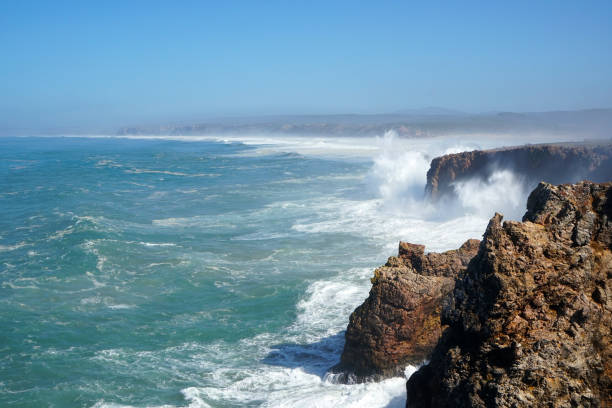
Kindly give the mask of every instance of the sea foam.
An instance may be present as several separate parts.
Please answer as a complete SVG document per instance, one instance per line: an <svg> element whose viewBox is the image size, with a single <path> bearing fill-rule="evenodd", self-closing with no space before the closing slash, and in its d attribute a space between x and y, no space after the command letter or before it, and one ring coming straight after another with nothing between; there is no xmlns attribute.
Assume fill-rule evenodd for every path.
<svg viewBox="0 0 612 408"><path fill-rule="evenodd" d="M430 159L448 152L515 144L520 140L474 136L402 140L391 132L378 138L306 138L275 136L215 137L149 137L34 140L29 155L43 163L33 179L1 177L5 193L1 197L9 215L0 231L0 275L3 293L2 317L11 358L2 369L3 389L34 405L59 405L68 398L79 398L97 407L197 407L240 406L399 407L405 404L405 380L415 369L408 366L405 376L374 383L339 385L326 371L338 362L350 313L367 297L373 269L397 252L398 240L427 244L427 250L441 251L456 248L467 239L480 237L493 211L521 212L521 178L503 171L485 180L468 180L454 185L458 197L452 209L429 201L423 192ZM50 378L45 371L28 371L23 360L63 375ZM61 339L69 339L75 352L51 353L66 348ZM61 159L48 160L50 149ZM189 176L213 174L220 177Z"/></svg>

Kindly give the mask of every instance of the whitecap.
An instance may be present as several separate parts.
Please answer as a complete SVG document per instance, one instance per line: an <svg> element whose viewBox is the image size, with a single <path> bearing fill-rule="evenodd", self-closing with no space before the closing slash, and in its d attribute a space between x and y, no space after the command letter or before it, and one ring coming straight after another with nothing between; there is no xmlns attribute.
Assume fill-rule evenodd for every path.
<svg viewBox="0 0 612 408"><path fill-rule="evenodd" d="M229 240L236 241L248 241L269 240L278 239L282 238L286 238L290 236L288 233L269 233L257 232L255 233L247 234L236 237L233 237Z"/></svg>
<svg viewBox="0 0 612 408"><path fill-rule="evenodd" d="M13 251L26 246L31 245L31 244L25 242L21 242L13 245L0 245L0 252L6 252Z"/></svg>
<svg viewBox="0 0 612 408"><path fill-rule="evenodd" d="M124 170L125 173L132 174L159 174L176 176L191 177L219 177L221 174L211 173L187 173L175 171L163 170L141 169L136 168L134 169L130 169Z"/></svg>
<svg viewBox="0 0 612 408"><path fill-rule="evenodd" d="M137 243L146 247L174 247L178 245L174 243L158 243L144 242L140 241L142 242L137 242ZM133 243L133 241L127 241L127 243Z"/></svg>
<svg viewBox="0 0 612 408"><path fill-rule="evenodd" d="M70 226L66 228L61 230L56 231L56 232L48 237L48 240L54 240L61 239L65 236L71 234L75 231L74 226Z"/></svg>
<svg viewBox="0 0 612 408"><path fill-rule="evenodd" d="M110 304L112 305L107 305L108 308L114 310L120 310L127 309L131 309L136 307L135 305L123 304Z"/></svg>

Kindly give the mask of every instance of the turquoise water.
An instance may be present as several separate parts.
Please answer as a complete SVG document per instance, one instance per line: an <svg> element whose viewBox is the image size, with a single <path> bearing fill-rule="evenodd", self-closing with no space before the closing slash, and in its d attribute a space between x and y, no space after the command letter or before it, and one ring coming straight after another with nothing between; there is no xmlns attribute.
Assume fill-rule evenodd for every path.
<svg viewBox="0 0 612 408"><path fill-rule="evenodd" d="M313 145L301 150L291 141L280 147L262 140L238 141L83 138L0 138L0 386L0 407L185 406L197 407L292 406L403 406L404 377L373 384L339 385L325 371L338 361L349 314L367 295L373 268L394 253L399 239L423 242L435 250L454 248L467 238L480 236L488 217L470 213L452 218L432 217L421 197L429 158L453 143L412 145L401 152L380 146L380 141L347 142L333 155L320 153Z"/></svg>
<svg viewBox="0 0 612 408"><path fill-rule="evenodd" d="M269 356L240 343L246 340L287 330L298 317L297 305L310 283L355 267L370 267L378 258L379 246L369 240L342 233L311 234L292 229L295 223L319 221L316 209L332 200L361 196L361 176L367 169L368 163L307 158L296 154L247 155L254 148L237 143L48 138L0 139L1 152L0 203L3 215L0 225L0 267L1 405L6 406L91 406L100 401L139 405L185 404L184 388L220 385L214 368L255 367ZM238 406L261 403L256 396L253 401L203 398L216 406Z"/></svg>

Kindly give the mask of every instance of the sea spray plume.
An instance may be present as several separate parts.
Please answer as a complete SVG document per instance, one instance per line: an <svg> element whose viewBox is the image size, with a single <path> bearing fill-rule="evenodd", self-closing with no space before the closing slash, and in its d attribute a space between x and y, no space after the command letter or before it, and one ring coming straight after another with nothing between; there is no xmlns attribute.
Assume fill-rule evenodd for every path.
<svg viewBox="0 0 612 408"><path fill-rule="evenodd" d="M380 153L374 158L374 162L368 178L368 184L380 197L385 208L391 211L406 211L407 209L421 212L425 209L423 205L423 192L426 180L426 174L429 167L429 158L424 152L410 149L409 145L400 142L395 131L391 130L386 132L383 137L377 140L380 147Z"/></svg>
<svg viewBox="0 0 612 408"><path fill-rule="evenodd" d="M524 206L528 193L526 182L523 177L508 169L494 170L487 178L476 177L452 183L456 197L453 201L458 206L465 212L481 216L488 217L496 211L501 211L505 214L508 214L508 219L519 219L524 211Z"/></svg>
<svg viewBox="0 0 612 408"><path fill-rule="evenodd" d="M493 164L484 176L477 175L469 179L463 179L451 184L455 194L445 199L434 202L424 193L425 189L430 158L428 152L443 152L445 155L463 151L475 145L452 144L448 145L448 140L432 142L428 145L419 144L398 138L396 131L386 131L383 137L378 139L380 153L373 159L373 165L368 176L369 187L378 195L385 210L394 213L412 213L428 219L445 219L467 215L474 215L488 217L497 210L502 210L514 218L519 218L524 209L522 204L527 195L523 177L506 168L495 169Z"/></svg>
<svg viewBox="0 0 612 408"><path fill-rule="evenodd" d="M520 176L527 185L528 190L533 189L541 180L555 184L580 181L586 179L598 182L607 181L612 173L612 142L593 142L591 143L563 143L519 146L487 150L478 150L441 156L432 160L431 167L427 174L426 192L435 202L446 196L453 196L455 192L454 183L477 177L486 180L497 170L509 170Z"/></svg>

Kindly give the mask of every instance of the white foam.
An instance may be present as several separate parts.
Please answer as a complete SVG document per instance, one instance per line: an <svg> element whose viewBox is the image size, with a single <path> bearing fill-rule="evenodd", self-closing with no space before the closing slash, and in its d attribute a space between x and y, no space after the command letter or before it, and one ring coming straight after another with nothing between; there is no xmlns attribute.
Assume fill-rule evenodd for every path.
<svg viewBox="0 0 612 408"><path fill-rule="evenodd" d="M135 242L137 243L144 246L149 247L174 247L178 245L174 243L156 243L144 242L140 241L142 242ZM134 243L134 241L128 241L125 243Z"/></svg>
<svg viewBox="0 0 612 408"><path fill-rule="evenodd" d="M0 245L0 252L6 252L13 251L26 246L30 245L32 245L25 242L19 242L19 243L11 245Z"/></svg>
<svg viewBox="0 0 612 408"><path fill-rule="evenodd" d="M339 406L356 407L402 407L405 403L405 377L394 378L379 382L349 385L335 383L332 377L325 375L325 371L337 362L343 343L342 331L346 326L349 314L367 295L370 285L368 279L372 272L368 267L344 271L339 275L311 283L297 306L299 313L294 324L279 333L266 333L242 341L232 348L220 343L210 346L202 356L207 365L211 363L211 354L221 361L212 371L210 378L212 385L186 388L183 393L198 401L214 406L228 402L239 405L255 404L265 407L335 407ZM231 354L258 356L264 362L248 369L227 367L223 362L233 360ZM409 368L407 374L414 372L414 368Z"/></svg>
<svg viewBox="0 0 612 408"><path fill-rule="evenodd" d="M316 387L305 387L303 383L298 387L288 389L281 393L277 393L275 400L264 403L262 406L269 407L318 407L322 408L349 407L359 408L364 407L380 407L397 408L405 406L405 378L392 378L381 382L351 385L326 384Z"/></svg>
<svg viewBox="0 0 612 408"><path fill-rule="evenodd" d="M304 298L297 303L298 316L294 328L295 332L313 333L315 337L319 338L336 334L340 331L345 329L350 314L367 296L370 286L369 278L373 271L369 268L353 268L334 278L314 282L307 288Z"/></svg>
<svg viewBox="0 0 612 408"><path fill-rule="evenodd" d="M338 384L325 374L326 370L337 362L343 342L341 330L345 328L349 314L368 294L371 268L354 268L325 279L312 282L299 302L297 319L290 327L273 333L265 333L233 343L221 341L206 344L188 343L160 350L140 351L120 348L98 351L93 359L108 366L119 373L126 373L158 371L160 367L169 374L195 385L180 390L190 407L211 407L229 404L241 406L252 405L267 407L335 407L339 406L358 407L399 407L405 404L405 377L392 378L381 382L350 385ZM130 406L98 401L94 407L117 407L126 408ZM247 369L240 361L246 356L254 361ZM89 301L93 304L106 303L104 298L94 297Z"/></svg>
<svg viewBox="0 0 612 408"><path fill-rule="evenodd" d="M75 231L74 226L70 226L62 230L57 231L53 234L48 237L49 240L54 240L61 239L65 236L71 234Z"/></svg>
<svg viewBox="0 0 612 408"><path fill-rule="evenodd" d="M123 304L112 304L107 306L109 309L118 310L131 309L136 307L135 305Z"/></svg>
<svg viewBox="0 0 612 408"><path fill-rule="evenodd" d="M174 266L174 264L169 262L160 262L158 263L151 263L146 266L147 268L151 268L159 266L170 266L170 267Z"/></svg>
<svg viewBox="0 0 612 408"><path fill-rule="evenodd" d="M231 240L236 241L252 241L271 240L275 239L286 238L290 236L288 233L271 233L257 232L255 233L242 235L240 236L231 238Z"/></svg>
<svg viewBox="0 0 612 408"><path fill-rule="evenodd" d="M16 279L13 281L8 281L2 282L2 287L8 287L12 289L39 289L39 287L34 284L38 282L34 281L33 284L22 285L18 284L25 279Z"/></svg>
<svg viewBox="0 0 612 408"><path fill-rule="evenodd" d="M354 137L317 136L255 134L232 135L224 135L76 135L69 135L65 137L144 140L164 140L186 142L214 142L230 144L237 143L255 147L256 148L239 154L241 155L264 155L290 152L305 155L356 158L372 158L380 153L380 136ZM473 133L469 134L452 134L441 136L414 138L400 138L400 143L405 146L416 146L422 151L426 151L438 155L450 152L526 144L551 142L551 135L532 133L527 134L491 133ZM554 141L571 141L575 139L570 136L556 135Z"/></svg>
<svg viewBox="0 0 612 408"><path fill-rule="evenodd" d="M176 176L189 177L217 177L221 175L213 173L188 173L173 171L165 170L143 169L136 168L124 170L125 173L132 174L159 174Z"/></svg>
<svg viewBox="0 0 612 408"><path fill-rule="evenodd" d="M104 400L100 400L94 404L91 408L140 408L136 406L106 402ZM183 393L186 400L190 402L187 408L210 408L210 406L202 401L199 401L198 399L191 396L189 394ZM152 406L150 405L146 408L175 408L175 405L160 405Z"/></svg>
<svg viewBox="0 0 612 408"><path fill-rule="evenodd" d="M510 170L496 170L487 179L475 178L464 181L454 183L453 187L463 208L468 211L474 213L484 216L490 216L496 212L502 212L507 219L520 219L522 215L525 211L525 207L528 194L524 181Z"/></svg>
<svg viewBox="0 0 612 408"><path fill-rule="evenodd" d="M96 165L98 167L123 167L123 165L116 162L112 160L108 159L97 160Z"/></svg>
<svg viewBox="0 0 612 408"><path fill-rule="evenodd" d="M88 278L92 283L94 287L95 288L99 288L104 287L107 285L104 283L100 282L95 278L94 274L88 271L87 273L86 271L86 275Z"/></svg>
<svg viewBox="0 0 612 408"><path fill-rule="evenodd" d="M424 219L423 213L399 212L386 205L382 199L375 199L362 201L339 199L331 199L326 202L311 203L312 208L319 216L315 218L301 219L291 227L296 231L312 234L330 233L359 235L377 242L385 243L383 255L389 256L395 252L399 241L417 242L426 245L428 250L437 251L442 251L456 248L469 238L480 238L488 222L489 217L476 214L467 214L449 218L436 219L437 213L430 213L433 219Z"/></svg>
<svg viewBox="0 0 612 408"><path fill-rule="evenodd" d="M168 192L166 191L155 191L151 193L147 198L148 199L154 200L162 198L168 195Z"/></svg>
<svg viewBox="0 0 612 408"><path fill-rule="evenodd" d="M122 373L158 371L161 367L191 385L181 391L188 406L205 407L231 404L272 407L403 407L405 403L405 381L417 368L407 367L404 376L379 382L349 385L339 384L324 372L338 361L343 343L342 332L346 327L350 313L365 299L371 286L369 279L378 260L372 259L372 267L349 269L310 283L296 306L298 315L293 323L273 333L264 333L232 343L221 341L204 344L187 343L178 347L152 351L108 350L97 353L94 358ZM456 248L468 238L479 238L485 228L493 206L505 206L507 202L498 200L499 193L514 188L520 181L503 171L486 181L456 184L461 212L449 214L426 201L422 195L429 161L438 154L505 145L504 139L461 138L399 139L391 132L380 138L312 138L256 136L232 137L177 137L139 136L126 138L238 142L257 147L244 154L267 154L290 152L306 155L370 159L373 165L366 178L370 191L368 196L350 199L341 195L300 201L285 201L271 204L254 215L259 216L281 210L305 212L292 227L293 233L314 234L356 234L381 244L381 258L395 254L398 240L424 243L431 250L439 251ZM243 220L239 213L222 216L175 217L153 220L153 225L170 228L230 226ZM284 233L257 232L239 236L234 240L265 240L285 237ZM111 299L93 296L85 299L85 306L100 305L120 309L126 305L113 303ZM83 246L97 256L97 270L105 271L107 259L97 251L96 242L90 240ZM188 173L161 170L133 169L128 172L187 176ZM196 316L177 316L177 320L219 318L220 309ZM113 228L109 219L87 219L106 228ZM214 285L232 290L232 282L217 280ZM248 276L248 270L228 271L229 276ZM95 407L127 407L99 401ZM105 286L94 279L97 275L87 272L95 286ZM139 242L145 246L162 246L166 244ZM288 182L297 183L305 179L291 178ZM151 263L150 268L165 263ZM251 360L245 368L245 358Z"/></svg>
<svg viewBox="0 0 612 408"><path fill-rule="evenodd" d="M170 217L172 218L160 219L156 219L151 221L155 225L166 227L185 226L191 225L192 221L198 217L187 218L181 217Z"/></svg>
<svg viewBox="0 0 612 408"><path fill-rule="evenodd" d="M197 389L195 387L192 387L180 390L184 397L189 403L188 408L210 408L211 406L205 402L199 397Z"/></svg>

